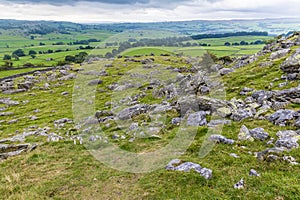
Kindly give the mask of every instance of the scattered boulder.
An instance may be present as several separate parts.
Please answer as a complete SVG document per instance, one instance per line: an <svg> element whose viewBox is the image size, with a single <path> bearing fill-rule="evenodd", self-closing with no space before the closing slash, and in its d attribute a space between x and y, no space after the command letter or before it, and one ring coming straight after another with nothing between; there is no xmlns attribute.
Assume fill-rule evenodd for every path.
<svg viewBox="0 0 300 200"><path fill-rule="evenodd" d="M266 132L265 132L263 128L256 128L251 130L250 131L250 135L255 139L263 141L267 139L269 136L270 135Z"/></svg>
<svg viewBox="0 0 300 200"><path fill-rule="evenodd" d="M209 127L215 127L221 125L226 125L231 124L231 120L211 120L208 124Z"/></svg>
<svg viewBox="0 0 300 200"><path fill-rule="evenodd" d="M0 161L6 159L10 157L19 155L23 153L32 151L33 150L37 147L37 145L25 144L10 145L8 144L0 144Z"/></svg>
<svg viewBox="0 0 300 200"><path fill-rule="evenodd" d="M237 109L239 110L234 110L232 113L232 114L230 118L235 121L241 121L245 119L250 118L254 116L253 112L249 109Z"/></svg>
<svg viewBox="0 0 300 200"><path fill-rule="evenodd" d="M286 125L288 121L292 120L294 117L295 112L291 110L279 110L275 112L275 113L268 117L269 121L273 122L276 125L284 126Z"/></svg>
<svg viewBox="0 0 300 200"><path fill-rule="evenodd" d="M281 64L280 69L286 73L298 73L300 72L299 67L300 69L300 48L298 49L297 49L296 53L293 54L293 55L288 58Z"/></svg>
<svg viewBox="0 0 300 200"><path fill-rule="evenodd" d="M102 84L104 82L101 80L93 80L89 82L88 85L89 86L93 86Z"/></svg>
<svg viewBox="0 0 300 200"><path fill-rule="evenodd" d="M238 140L243 141L248 141L246 140L250 141L254 141L254 139L251 135L249 129L244 125L243 125L240 130L240 131L238 135Z"/></svg>
<svg viewBox="0 0 300 200"><path fill-rule="evenodd" d="M221 69L220 69L219 73L222 77L223 76L230 73L234 71L234 69L230 68L223 68Z"/></svg>
<svg viewBox="0 0 300 200"><path fill-rule="evenodd" d="M180 171L186 172L190 172L192 170L196 171L198 173L206 179L211 179L212 177L212 171L211 169L203 168L198 164L193 163L191 162L187 162L180 164L181 162L181 160L177 159L175 159L170 162L169 163L166 167L167 170Z"/></svg>
<svg viewBox="0 0 300 200"><path fill-rule="evenodd" d="M286 49L279 50L277 51L272 53L270 57L271 60L273 60L281 58L285 56L290 52L290 48Z"/></svg>
<svg viewBox="0 0 300 200"><path fill-rule="evenodd" d="M243 177L240 181L235 184L234 183L234 188L237 189L243 189L244 187L244 182Z"/></svg>
<svg viewBox="0 0 300 200"><path fill-rule="evenodd" d="M174 118L171 120L171 124L175 125L179 125L180 124L182 119L180 118Z"/></svg>
<svg viewBox="0 0 300 200"><path fill-rule="evenodd" d="M6 104L8 106L14 106L19 105L19 102L18 101L14 101L9 98L0 98L0 104Z"/></svg>
<svg viewBox="0 0 300 200"><path fill-rule="evenodd" d="M188 116L187 121L187 125L190 126L203 126L207 125L206 114L206 112L202 111L198 111L200 112L193 113Z"/></svg>
<svg viewBox="0 0 300 200"><path fill-rule="evenodd" d="M276 141L275 146L280 148L284 147L283 148L289 149L288 150L292 149L297 148L299 147L298 140L297 138L287 137L283 137L285 138L281 138Z"/></svg>
<svg viewBox="0 0 300 200"><path fill-rule="evenodd" d="M249 176L254 176L259 177L260 175L256 170L252 169L251 169L249 173Z"/></svg>
<svg viewBox="0 0 300 200"><path fill-rule="evenodd" d="M131 119L131 118L139 115L143 113L145 113L149 110L149 106L145 104L140 104L127 108L124 109L117 114L117 118L121 120L126 120Z"/></svg>
<svg viewBox="0 0 300 200"><path fill-rule="evenodd" d="M235 141L231 139L227 139L227 138L221 135L211 135L209 138L209 140L219 143L227 144L231 144L231 145L235 143Z"/></svg>

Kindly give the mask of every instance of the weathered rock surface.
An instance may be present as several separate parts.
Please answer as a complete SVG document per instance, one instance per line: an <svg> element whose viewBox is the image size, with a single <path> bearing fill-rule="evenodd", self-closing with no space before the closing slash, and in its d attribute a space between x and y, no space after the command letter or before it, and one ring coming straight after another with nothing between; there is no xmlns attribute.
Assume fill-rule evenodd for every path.
<svg viewBox="0 0 300 200"><path fill-rule="evenodd" d="M289 47L288 49L284 49L280 50L277 51L272 53L270 57L271 60L273 60L281 58L287 55L290 51Z"/></svg>
<svg viewBox="0 0 300 200"><path fill-rule="evenodd" d="M202 111L198 111L200 112L193 113L188 116L187 121L187 125L190 126L203 126L207 125L206 114L206 112Z"/></svg>
<svg viewBox="0 0 300 200"><path fill-rule="evenodd" d="M297 49L296 53L295 53L291 56L288 58L281 64L280 69L287 73L298 73L300 72L299 68L300 70L300 48L298 49Z"/></svg>
<svg viewBox="0 0 300 200"><path fill-rule="evenodd" d="M212 171L211 169L203 168L198 164L197 164L190 162L185 162L181 164L181 160L177 159L170 161L169 163L166 167L167 170L182 171L186 172L190 172L192 170L196 171L198 173L206 179L211 179L212 177Z"/></svg>
<svg viewBox="0 0 300 200"><path fill-rule="evenodd" d="M231 145L235 143L235 141L231 139L227 139L227 138L221 135L211 135L209 138L209 140L219 143L227 144L231 144Z"/></svg>
<svg viewBox="0 0 300 200"><path fill-rule="evenodd" d="M126 120L131 119L131 118L141 114L144 113L145 113L149 110L149 106L145 104L140 104L127 108L124 109L117 114L117 118L121 120Z"/></svg>

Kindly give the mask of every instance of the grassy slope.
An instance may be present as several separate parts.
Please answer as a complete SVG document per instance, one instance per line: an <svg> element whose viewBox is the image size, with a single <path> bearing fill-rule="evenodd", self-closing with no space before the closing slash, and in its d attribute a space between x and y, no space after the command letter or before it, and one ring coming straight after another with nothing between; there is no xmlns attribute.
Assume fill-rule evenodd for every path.
<svg viewBox="0 0 300 200"><path fill-rule="evenodd" d="M235 146L221 145L216 145L211 153L203 160L197 156L206 132L207 128L200 128L194 141L185 154L179 157L183 160L199 163L201 166L213 169L214 179L207 181L194 172L188 173L168 171L163 169L147 174L131 174L110 169L97 161L89 154L84 147L68 142L46 143L34 151L28 154L11 158L0 165L0 199L144 199L298 199L300 190L299 183L300 178L299 167L280 162L270 163L256 161L253 155L249 155L249 151L256 152L266 148L265 142L238 142ZM13 111L20 121L16 124L10 125L3 124L0 128L1 138L13 134L17 131L32 125L53 127L53 121L65 117L72 118L71 102L73 96L62 97L61 92L67 91L71 93L73 88L73 81L67 81L62 87L52 88L53 92L34 90L29 93L12 95L14 100L30 100L29 104L12 107L7 111ZM256 89L264 88L265 83L262 74L269 75L268 81L281 74L277 66L261 69L254 64L224 77L227 88L228 97L236 95L241 84L249 85L249 78L254 83ZM224 127L222 134L233 139L237 139L237 135L242 124L246 124L249 128L264 127L273 137L278 130L284 130L285 128L275 126L265 121L246 120L242 122L235 122ZM131 151L143 151L143 149L155 149L165 144L172 137L174 128L170 126L162 140L155 140L139 139L132 143L117 142L121 147ZM110 76L102 78L105 85L116 81L118 72L125 72L138 64L128 63L127 67L117 68L108 68ZM104 103L110 100L110 94L97 93L97 109L105 108ZM233 184L241 179L245 178L246 188L242 190L233 189ZM261 173L263 177L255 178L247 175L251 168L255 169ZM163 60L164 58L156 57L156 62L167 65L182 65ZM299 150L294 150L287 154L300 158ZM25 116L35 115L40 118L36 121L31 121ZM28 142L40 142L44 139L36 138L29 138ZM229 156L230 153L235 153L241 156L240 160ZM115 66L120 66L124 62L120 59L115 61ZM106 134L111 135L115 133L113 129L108 129ZM246 72L249 70L257 71L256 75ZM10 120L10 117L0 117L0 120ZM41 109L39 113L34 113L34 109ZM66 130L62 130L60 134L65 134ZM246 145L246 149L240 147ZM180 58L171 58L175 60Z"/></svg>
<svg viewBox="0 0 300 200"><path fill-rule="evenodd" d="M168 51L168 53L173 53L177 54L182 53L187 56L192 56L194 57L203 55L204 52L208 51L214 54L219 57L226 56L234 56L251 55L256 53L261 50L264 45L258 45L236 46L231 46L229 47L222 45L218 46L198 47L141 47L133 48L129 49L122 53L122 55L127 55L131 56L138 55L144 55L149 54L152 52L158 52L158 54L163 53L167 53L163 51Z"/></svg>
<svg viewBox="0 0 300 200"><path fill-rule="evenodd" d="M29 72L42 69L46 69L44 68L24 68L26 69L11 70L0 71L0 78L2 78L18 74Z"/></svg>

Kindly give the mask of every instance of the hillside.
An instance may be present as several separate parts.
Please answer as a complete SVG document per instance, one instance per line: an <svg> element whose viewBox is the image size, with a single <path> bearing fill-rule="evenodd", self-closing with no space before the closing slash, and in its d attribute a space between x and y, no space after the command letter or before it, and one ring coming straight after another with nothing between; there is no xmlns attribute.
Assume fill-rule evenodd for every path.
<svg viewBox="0 0 300 200"><path fill-rule="evenodd" d="M299 109L300 95L299 80L300 58L300 33L295 33L265 46L258 53L227 60L215 60L207 52L198 58L169 54L164 51L158 51L156 55L125 56L109 59L95 57L89 58L82 64L66 65L15 78L6 78L0 82L0 169L0 199L298 199L300 191L300 170L299 135L300 119Z"/></svg>

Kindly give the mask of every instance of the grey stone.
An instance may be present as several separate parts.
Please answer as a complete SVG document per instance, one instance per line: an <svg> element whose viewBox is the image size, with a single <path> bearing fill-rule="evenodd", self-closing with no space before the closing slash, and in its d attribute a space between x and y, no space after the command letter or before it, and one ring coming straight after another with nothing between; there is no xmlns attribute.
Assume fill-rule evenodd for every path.
<svg viewBox="0 0 300 200"><path fill-rule="evenodd" d="M285 49L279 50L275 52L274 52L270 55L270 59L273 60L281 58L287 55L290 51L289 47L288 49Z"/></svg>
<svg viewBox="0 0 300 200"><path fill-rule="evenodd" d="M103 81L101 80L93 80L89 82L88 85L91 86L99 85L103 83Z"/></svg>
<svg viewBox="0 0 300 200"><path fill-rule="evenodd" d="M208 124L209 127L215 127L221 125L227 125L231 124L231 120L211 120Z"/></svg>
<svg viewBox="0 0 300 200"><path fill-rule="evenodd" d="M283 130L285 131L280 131L275 134L280 138L285 138L298 137L300 136L296 131L290 130Z"/></svg>
<svg viewBox="0 0 300 200"><path fill-rule="evenodd" d="M266 91L262 90L260 91L254 92L252 95L252 96L259 104L263 104L263 102L270 99L274 95L272 91Z"/></svg>
<svg viewBox="0 0 300 200"><path fill-rule="evenodd" d="M273 155L270 157L275 156L272 154L276 153L274 154L280 154L286 150L287 149L283 148L276 147L274 148L269 148L260 152L256 153L256 155L257 159L263 161L269 159L267 158L271 158L268 156Z"/></svg>
<svg viewBox="0 0 300 200"><path fill-rule="evenodd" d="M236 158L240 158L237 154L233 153L231 153L230 156Z"/></svg>
<svg viewBox="0 0 300 200"><path fill-rule="evenodd" d="M223 108L218 108L217 111L217 113L219 116L224 118L230 116L232 113L230 108L226 107L221 107Z"/></svg>
<svg viewBox="0 0 300 200"><path fill-rule="evenodd" d="M238 135L238 140L243 141L248 141L246 140L250 141L254 141L254 139L251 135L249 129L244 125L243 125L240 130L240 131Z"/></svg>
<svg viewBox="0 0 300 200"><path fill-rule="evenodd" d="M221 76L223 76L230 73L234 71L234 69L230 68L224 68L219 71L219 72Z"/></svg>
<svg viewBox="0 0 300 200"><path fill-rule="evenodd" d="M249 88L245 87L245 89L244 87L240 93L240 95L247 95L254 90L253 88Z"/></svg>
<svg viewBox="0 0 300 200"><path fill-rule="evenodd" d="M200 112L193 113L188 116L187 121L187 125L190 126L203 126L207 125L206 114L206 112L202 111L198 111Z"/></svg>
<svg viewBox="0 0 300 200"><path fill-rule="evenodd" d="M149 108L149 106L145 104L140 104L127 108L124 109L117 114L118 119L123 120L127 120L132 118L133 117L147 112Z"/></svg>
<svg viewBox="0 0 300 200"><path fill-rule="evenodd" d="M175 125L179 125L180 124L182 119L180 118L174 118L171 120L171 124Z"/></svg>
<svg viewBox="0 0 300 200"><path fill-rule="evenodd" d="M300 49L297 49L296 53L295 53L284 61L281 65L280 68L282 70L286 73L299 73L300 63L300 59L299 55L300 53Z"/></svg>
<svg viewBox="0 0 300 200"><path fill-rule="evenodd" d="M198 173L206 179L211 179L212 177L212 170L206 168L202 168L199 164L196 164L191 162L187 162L180 164L181 162L181 160L177 159L175 159L168 163L168 165L166 167L167 170L182 171L186 172L190 172L192 170L196 171ZM177 165L179 166L176 166Z"/></svg>
<svg viewBox="0 0 300 200"><path fill-rule="evenodd" d="M285 156L281 159L284 159L282 160L291 163L289 164L295 165L299 165L299 164L294 157L290 156Z"/></svg>
<svg viewBox="0 0 300 200"><path fill-rule="evenodd" d="M259 177L260 175L256 170L252 169L251 169L249 173L249 176L254 176Z"/></svg>
<svg viewBox="0 0 300 200"><path fill-rule="evenodd" d="M291 110L279 110L275 112L275 113L268 117L269 121L273 122L276 125L285 126L288 121L293 119L294 118L294 114L295 112Z"/></svg>
<svg viewBox="0 0 300 200"><path fill-rule="evenodd" d="M0 98L0 104L6 104L8 106L15 106L19 105L19 102L17 101L12 100L9 98Z"/></svg>
<svg viewBox="0 0 300 200"><path fill-rule="evenodd" d="M12 112L0 112L0 116L9 116L15 114Z"/></svg>
<svg viewBox="0 0 300 200"><path fill-rule="evenodd" d="M239 110L234 110L232 113L231 117L230 118L235 121L241 121L248 118L254 117L254 116L251 110L247 109L237 109Z"/></svg>
<svg viewBox="0 0 300 200"><path fill-rule="evenodd" d="M298 139L297 138L285 137L286 138L281 138L276 141L275 146L280 148L282 147L286 148L290 150L291 149L298 148L299 146L298 142L297 144Z"/></svg>
<svg viewBox="0 0 300 200"><path fill-rule="evenodd" d="M14 89L12 90L8 90L1 92L4 94L11 95L12 94L21 93L26 91L26 89Z"/></svg>
<svg viewBox="0 0 300 200"><path fill-rule="evenodd" d="M267 139L269 136L270 135L266 132L265 132L263 128L256 128L251 130L250 129L250 133L253 138L263 141Z"/></svg>
<svg viewBox="0 0 300 200"><path fill-rule="evenodd" d="M156 114L163 113L169 111L173 109L171 105L168 103L164 104L158 104L153 106L153 111L152 109L151 114Z"/></svg>
<svg viewBox="0 0 300 200"><path fill-rule="evenodd" d="M209 138L209 140L219 143L227 144L231 144L231 145L235 143L235 141L231 139L227 139L227 138L221 135L211 135Z"/></svg>
<svg viewBox="0 0 300 200"><path fill-rule="evenodd" d="M243 189L244 187L244 182L243 177L240 181L235 184L234 183L234 188L237 189Z"/></svg>

